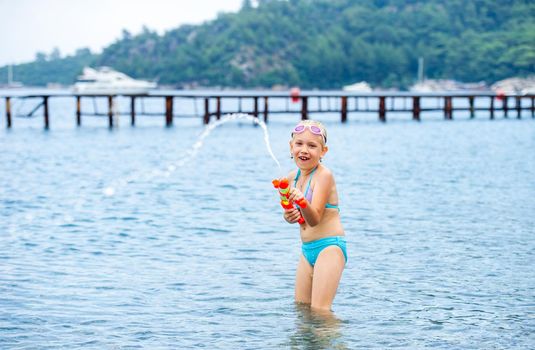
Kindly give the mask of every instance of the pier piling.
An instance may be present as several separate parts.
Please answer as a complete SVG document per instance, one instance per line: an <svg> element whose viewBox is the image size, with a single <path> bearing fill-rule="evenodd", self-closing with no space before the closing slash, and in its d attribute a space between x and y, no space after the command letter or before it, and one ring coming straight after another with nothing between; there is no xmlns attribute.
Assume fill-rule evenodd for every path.
<svg viewBox="0 0 535 350"><path fill-rule="evenodd" d="M130 110L131 122L131 126L135 126L135 119L136 115L135 110L135 102L136 96L131 96L130 105Z"/></svg>
<svg viewBox="0 0 535 350"><path fill-rule="evenodd" d="M341 121L342 123L346 123L347 121L347 96L342 96L341 99Z"/></svg>
<svg viewBox="0 0 535 350"><path fill-rule="evenodd" d="M301 120L307 120L308 118L308 97L306 96L302 96L301 99L302 103L301 114Z"/></svg>
<svg viewBox="0 0 535 350"><path fill-rule="evenodd" d="M453 118L452 112L453 110L452 98L451 96L447 96L445 97L444 108L444 116L446 120L452 120Z"/></svg>
<svg viewBox="0 0 535 350"><path fill-rule="evenodd" d="M386 122L386 97L384 96L380 96L379 99L379 120L382 122Z"/></svg>
<svg viewBox="0 0 535 350"><path fill-rule="evenodd" d="M44 117L44 125L45 129L49 129L49 114L48 101L49 97L48 96L44 96L43 99Z"/></svg>
<svg viewBox="0 0 535 350"><path fill-rule="evenodd" d="M489 106L490 118L491 120L494 119L494 114L495 108L494 103L495 99L492 95L490 98L490 108Z"/></svg>
<svg viewBox="0 0 535 350"><path fill-rule="evenodd" d="M210 120L209 107L209 98L204 98L204 107L205 111L203 121L204 124L209 124Z"/></svg>
<svg viewBox="0 0 535 350"><path fill-rule="evenodd" d="M475 118L474 100L474 96L469 96L469 105L470 117L471 119Z"/></svg>
<svg viewBox="0 0 535 350"><path fill-rule="evenodd" d="M76 96L76 122L77 126L81 126L81 96Z"/></svg>
<svg viewBox="0 0 535 350"><path fill-rule="evenodd" d="M415 96L412 98L413 102L413 120L418 121L420 121L420 97L416 96Z"/></svg>
<svg viewBox="0 0 535 350"><path fill-rule="evenodd" d="M114 105L113 96L108 96L108 114L109 128L113 128L114 125L113 120L114 113L113 112Z"/></svg>
<svg viewBox="0 0 535 350"><path fill-rule="evenodd" d="M6 112L6 116L7 128L11 128L12 127L12 123L11 106L11 101L10 97L6 97L6 106L5 104Z"/></svg>
<svg viewBox="0 0 535 350"><path fill-rule="evenodd" d="M221 97L218 96L216 99L216 119L219 120L220 120L221 116Z"/></svg>
<svg viewBox="0 0 535 350"><path fill-rule="evenodd" d="M173 97L171 96L166 96L165 99L165 111L166 109L165 116L165 123L166 127L168 127L172 126L173 120Z"/></svg>
<svg viewBox="0 0 535 350"><path fill-rule="evenodd" d="M264 122L267 123L268 121L268 98L266 95L264 98Z"/></svg>

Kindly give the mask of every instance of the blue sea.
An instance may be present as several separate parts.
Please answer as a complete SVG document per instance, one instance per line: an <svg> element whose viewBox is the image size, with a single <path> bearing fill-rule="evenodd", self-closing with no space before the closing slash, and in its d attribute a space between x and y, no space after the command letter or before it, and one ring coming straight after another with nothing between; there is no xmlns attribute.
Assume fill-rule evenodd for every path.
<svg viewBox="0 0 535 350"><path fill-rule="evenodd" d="M465 115L454 115L454 121L444 121L441 115L422 116L421 123L402 115L381 124L374 115L352 117L343 125L335 113L315 116L327 125L329 150L323 163L334 172L340 197L341 215L347 236L349 258L333 307L333 317L320 316L293 303L294 274L300 252L299 227L285 223L271 180L293 169L288 146L290 131L300 115L272 115L267 126L272 151L281 164L281 170L268 152L263 129L246 119L233 120L213 129L204 139L201 118L175 119L173 127L165 129L163 117L139 117L136 127L129 127L129 116L123 116L119 128L107 129L107 118L84 118L82 127L75 126L73 98L51 102L51 128L44 131L42 118L15 118L13 128L5 129L4 102L0 102L0 349L251 349L535 349L535 121L527 112L522 119L500 117L492 121L481 111L474 120Z"/></svg>

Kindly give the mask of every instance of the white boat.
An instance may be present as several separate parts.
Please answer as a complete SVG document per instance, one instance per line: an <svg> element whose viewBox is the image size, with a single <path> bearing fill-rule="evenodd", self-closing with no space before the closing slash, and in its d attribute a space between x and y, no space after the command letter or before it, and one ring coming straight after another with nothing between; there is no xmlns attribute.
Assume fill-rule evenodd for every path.
<svg viewBox="0 0 535 350"><path fill-rule="evenodd" d="M371 92L372 90L371 86L366 82L365 81L361 81L350 85L343 86L343 91L354 92Z"/></svg>
<svg viewBox="0 0 535 350"><path fill-rule="evenodd" d="M96 68L84 67L82 75L78 76L77 80L73 86L73 92L77 94L86 94L95 95L100 94L104 95L119 94L145 94L152 89L157 88L157 83L143 80L137 80L130 77L123 73L114 70L109 67L102 67Z"/></svg>

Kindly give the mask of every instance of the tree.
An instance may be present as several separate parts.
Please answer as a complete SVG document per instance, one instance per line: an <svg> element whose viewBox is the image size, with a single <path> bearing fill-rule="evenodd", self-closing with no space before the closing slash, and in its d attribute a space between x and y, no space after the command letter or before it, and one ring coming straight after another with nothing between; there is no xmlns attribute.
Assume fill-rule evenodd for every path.
<svg viewBox="0 0 535 350"><path fill-rule="evenodd" d="M47 55L45 53L41 52L37 52L35 56L36 61L39 62L45 62L47 59Z"/></svg>
<svg viewBox="0 0 535 350"><path fill-rule="evenodd" d="M87 49L81 49L73 56L60 58L59 50L50 54L38 53L35 62L17 68L18 76L28 77L24 82L29 84L46 83L46 79L71 79L75 71L84 65L108 65L138 78L159 78L160 83L179 86L190 85L249 87L298 84L304 88L337 88L363 79L376 86L408 86L416 77L418 57L425 57L426 77L491 82L508 77L535 74L535 2L525 0L245 0L239 13L222 13L215 19L199 25L185 25L167 32L162 36L146 27L136 36L124 29L121 38L105 48L101 54L93 54Z"/></svg>
<svg viewBox="0 0 535 350"><path fill-rule="evenodd" d="M60 51L58 47L54 47L54 48L51 53L49 57L50 60L57 60L61 59L61 55Z"/></svg>

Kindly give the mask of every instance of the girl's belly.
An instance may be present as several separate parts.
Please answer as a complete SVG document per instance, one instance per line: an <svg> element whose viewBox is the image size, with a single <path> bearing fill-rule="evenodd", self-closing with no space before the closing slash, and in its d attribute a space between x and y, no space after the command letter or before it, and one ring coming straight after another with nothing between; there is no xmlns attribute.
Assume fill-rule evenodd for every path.
<svg viewBox="0 0 535 350"><path fill-rule="evenodd" d="M306 224L302 226L300 232L302 242L308 242L313 241L322 238L332 236L344 236L344 230L340 220L339 214L335 212L331 214L326 212L322 221L317 225L313 227L309 226Z"/></svg>

